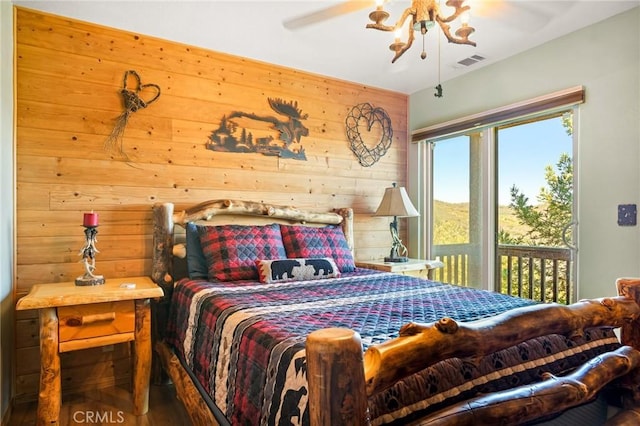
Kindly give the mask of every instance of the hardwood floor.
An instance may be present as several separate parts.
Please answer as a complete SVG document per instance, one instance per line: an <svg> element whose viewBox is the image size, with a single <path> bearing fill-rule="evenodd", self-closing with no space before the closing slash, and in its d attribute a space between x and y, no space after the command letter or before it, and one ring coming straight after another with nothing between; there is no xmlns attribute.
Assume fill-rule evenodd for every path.
<svg viewBox="0 0 640 426"><path fill-rule="evenodd" d="M170 385L150 385L149 410L146 415L137 417L131 414L131 394L129 390L121 387L114 387L80 393L63 397L60 419L60 426L75 425L117 425L156 426L186 426L191 425L189 417L183 405L176 397L174 388ZM15 405L7 426L23 426L36 424L36 416L37 402Z"/></svg>

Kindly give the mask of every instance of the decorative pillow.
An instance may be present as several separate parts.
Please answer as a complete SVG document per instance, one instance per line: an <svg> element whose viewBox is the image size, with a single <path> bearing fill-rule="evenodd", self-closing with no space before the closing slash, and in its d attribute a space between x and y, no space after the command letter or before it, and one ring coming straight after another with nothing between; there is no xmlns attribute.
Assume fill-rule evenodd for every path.
<svg viewBox="0 0 640 426"><path fill-rule="evenodd" d="M330 258L300 258L296 259L257 260L256 265L258 269L260 283L273 283L290 281L314 280L319 279L339 277L340 272L334 260Z"/></svg>
<svg viewBox="0 0 640 426"><path fill-rule="evenodd" d="M186 224L186 257L188 274L190 279L208 279L208 269L206 260L202 248L198 231L198 226L195 224L190 222Z"/></svg>
<svg viewBox="0 0 640 426"><path fill-rule="evenodd" d="M226 225L218 226L202 226L198 228L202 248L208 267L208 280L229 281L251 279L259 279L255 261L259 259L271 259L286 258L286 254L281 237L279 228L277 224L261 226Z"/></svg>
<svg viewBox="0 0 640 426"><path fill-rule="evenodd" d="M284 225L280 225L280 229L286 253L288 258L333 258L338 267L340 272L350 272L355 270L355 264L354 259L343 232L340 226L315 227Z"/></svg>

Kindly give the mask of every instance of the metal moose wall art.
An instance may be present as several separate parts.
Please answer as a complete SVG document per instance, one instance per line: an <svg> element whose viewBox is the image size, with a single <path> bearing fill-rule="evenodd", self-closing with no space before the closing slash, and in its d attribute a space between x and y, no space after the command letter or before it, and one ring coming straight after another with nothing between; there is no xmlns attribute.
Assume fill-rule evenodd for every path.
<svg viewBox="0 0 640 426"><path fill-rule="evenodd" d="M308 119L308 114L303 114L295 101L286 102L278 98L268 98L268 103L273 110L285 118L280 118L272 116L263 116L253 113L235 111L226 116L222 117L219 127L211 133L206 144L206 148L215 151L249 153L253 152L267 155L300 160L307 160L304 149L301 144L301 138L309 134L308 128L303 125L302 120ZM254 130L260 133L254 136Z"/></svg>

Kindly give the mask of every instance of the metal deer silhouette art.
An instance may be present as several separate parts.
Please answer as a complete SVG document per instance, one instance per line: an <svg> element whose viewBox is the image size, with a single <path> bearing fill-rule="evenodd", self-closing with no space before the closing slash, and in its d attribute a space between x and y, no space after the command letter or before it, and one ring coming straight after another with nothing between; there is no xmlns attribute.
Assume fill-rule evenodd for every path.
<svg viewBox="0 0 640 426"><path fill-rule="evenodd" d="M309 134L308 128L303 125L302 120L308 119L308 114L303 114L295 101L286 102L278 98L268 98L269 105L275 112L287 118L283 120L273 116L261 116L257 114L235 111L228 115L222 117L219 127L210 134L209 140L206 144L206 148L215 151L238 152L255 152L267 155L300 160L306 160L305 151L301 144L301 138ZM254 136L251 129L257 129L255 121L267 123L271 129L277 133L277 138L267 129L258 136Z"/></svg>

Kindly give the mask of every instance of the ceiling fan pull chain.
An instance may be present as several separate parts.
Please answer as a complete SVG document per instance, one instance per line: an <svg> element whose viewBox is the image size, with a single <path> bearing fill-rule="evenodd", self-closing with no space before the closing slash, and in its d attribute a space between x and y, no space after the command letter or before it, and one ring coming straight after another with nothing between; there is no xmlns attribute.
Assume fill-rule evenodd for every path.
<svg viewBox="0 0 640 426"><path fill-rule="evenodd" d="M435 88L436 92L435 90L434 96L440 99L443 95L443 91L441 83L441 37L439 33L438 35L437 43L438 51L438 84Z"/></svg>

